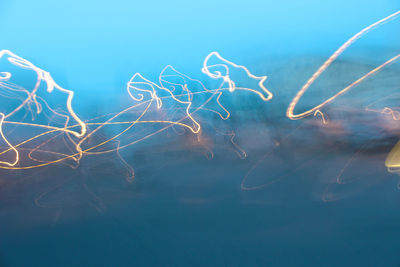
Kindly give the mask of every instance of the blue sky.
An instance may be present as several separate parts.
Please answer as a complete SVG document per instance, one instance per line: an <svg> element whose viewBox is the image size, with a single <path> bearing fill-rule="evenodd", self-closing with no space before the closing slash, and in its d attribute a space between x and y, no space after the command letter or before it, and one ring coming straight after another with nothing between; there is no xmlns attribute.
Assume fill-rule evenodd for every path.
<svg viewBox="0 0 400 267"><path fill-rule="evenodd" d="M112 1L74 0L45 1L16 0L7 2L0 2L1 49L9 49L51 73L59 83L83 95L94 90L105 94L122 90L124 85L135 72L140 72L153 79L166 64L171 64L184 72L200 74L201 62L210 51L218 51L225 57L242 64L287 55L301 55L309 53L330 54L347 39L364 27L400 9L400 4L397 0L365 1L312 1L308 0L296 1L226 1L185 1L181 0L163 1L156 0L138 1L116 0ZM400 40L391 33L371 40L389 42L393 39Z"/></svg>

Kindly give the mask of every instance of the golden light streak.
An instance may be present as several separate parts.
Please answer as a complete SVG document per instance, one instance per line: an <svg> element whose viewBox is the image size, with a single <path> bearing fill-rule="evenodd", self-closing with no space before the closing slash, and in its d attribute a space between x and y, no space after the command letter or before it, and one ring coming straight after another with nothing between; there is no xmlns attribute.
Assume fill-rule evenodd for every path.
<svg viewBox="0 0 400 267"><path fill-rule="evenodd" d="M68 96L66 104L69 113L78 123L81 128L80 132L71 131L70 133L74 135L79 138L85 135L86 131L86 126L75 113L72 107L72 101L74 94L74 92L63 88L56 83L51 76L50 73L43 70L37 67L30 62L16 55L8 50L0 50L0 59L4 56L8 56L8 61L15 65L25 69L27 69L35 71L37 75L37 80L35 85L32 91L30 92L27 91L28 97L24 100L22 104L16 108L10 113L5 115L5 119L9 117L19 110L26 104L30 101L33 101L37 107L37 113L41 112L40 106L36 99L36 93L39 88L42 81L44 81L47 85L47 92L51 93L55 88L62 92L67 94ZM5 75L0 80L8 80L12 76L11 73L1 73Z"/></svg>
<svg viewBox="0 0 400 267"><path fill-rule="evenodd" d="M143 77L140 73L136 73L128 82L126 88L128 96L136 103L129 107L110 115L105 115L83 122L75 113L72 108L72 99L75 93L59 86L53 79L49 73L35 66L31 63L7 50L2 50L0 56L7 56L8 61L20 68L34 71L38 75L34 88L30 91L16 85L6 83L13 75L7 72L0 72L0 86L7 90L14 90L23 92L27 96L17 108L2 117L0 125L1 135L9 147L0 153L2 155L11 151L16 152L16 159L11 162L0 162L0 168L7 169L28 169L50 165L71 159L79 164L79 160L85 155L96 155L114 152L120 157L124 165L128 163L122 158L119 150L147 139L173 126L180 126L199 136L202 125L192 116L200 110L217 113L222 120L229 119L230 113L220 102L220 96L225 92L231 93L238 89L255 93L260 96L262 100L266 101L272 98L272 94L263 86L267 76L256 77L246 68L226 60L214 51L206 58L202 70L210 77L214 79L222 79L220 86L214 89L208 89L198 80L193 79L175 70L172 66L168 66L162 70L157 84ZM13 115L25 106L30 110L30 103L34 104L37 114L41 113L44 106L55 115L65 118L64 127L57 127L45 124L14 121L5 119ZM258 80L259 88L254 89L241 87L236 87L234 82L229 75L219 77L208 70L207 60L214 55L224 63L218 64L228 72L230 67L238 68L246 72L249 78ZM56 89L69 95L66 104L68 113L78 123L68 126L70 117L57 112L48 105L44 98L37 95L41 82L46 82L48 94ZM4 125L12 125L20 127L31 127L45 131L12 145L4 135L2 130ZM161 125L161 128L136 139L128 140L128 144L121 144L120 137L139 124ZM74 151L70 150L71 153L62 153L48 150L43 146L50 146L52 141L65 134L69 143L73 145ZM118 125L126 127L112 136L84 148L94 136L104 136L101 132L104 127ZM145 119L150 113L150 108L154 102L156 109L162 111L168 116L172 115L171 119ZM29 165L22 165L18 150L28 152L28 158L37 163ZM34 157L33 152L43 153L60 157L54 160L45 160ZM228 133L232 143L236 148L240 157L245 157L245 153L234 141L235 132ZM137 118L132 120L119 120L124 116L130 115L139 108L144 108L138 114ZM25 148L26 145L40 138L46 139L32 148ZM118 145L112 149L105 146L115 140ZM110 118L100 122L90 122L96 119L101 119L106 116ZM175 78L182 79L183 82L175 83L170 80ZM133 169L129 170L132 180L134 175ZM192 87L188 83L198 84ZM70 134L78 139L72 139ZM168 110L169 106L174 110ZM81 131L75 131L78 127ZM180 92L176 90L179 86ZM92 130L87 127L94 127Z"/></svg>
<svg viewBox="0 0 400 267"><path fill-rule="evenodd" d="M375 74L382 69L400 59L400 54L396 55L379 66L375 68L346 87L337 93L320 104L304 112L298 114L294 114L294 110L296 106L300 99L313 83L345 50L360 38L372 30L385 23L393 19L397 18L400 14L400 10L376 22L365 28L352 37L347 41L329 57L302 87L298 92L289 105L286 114L290 119L294 120L303 118L308 116L318 111L321 112L320 109L334 100L338 97L344 94L352 88L358 85L371 76Z"/></svg>
<svg viewBox="0 0 400 267"><path fill-rule="evenodd" d="M15 160L12 162L0 161L0 164L4 164L11 167L16 165L19 160L19 154L17 150L12 146L4 135L3 130L3 124L5 116L3 113L0 113L0 134L3 139L7 144L10 148L11 150L15 152Z"/></svg>

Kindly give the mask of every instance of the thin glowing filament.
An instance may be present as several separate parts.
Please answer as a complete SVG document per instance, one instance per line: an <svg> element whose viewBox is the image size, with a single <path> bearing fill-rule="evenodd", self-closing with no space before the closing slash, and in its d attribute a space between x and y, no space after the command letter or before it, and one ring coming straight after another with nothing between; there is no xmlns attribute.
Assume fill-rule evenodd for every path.
<svg viewBox="0 0 400 267"><path fill-rule="evenodd" d="M309 110L298 114L294 114L294 109L300 99L308 89L321 74L335 61L337 57L345 51L348 47L370 31L392 19L397 18L400 14L400 10L376 22L365 28L358 33L352 37L347 41L326 60L322 66L317 70L298 92L291 102L288 108L286 113L289 118L293 120L300 119L308 116L313 114L327 104L331 102L348 91L352 88L358 85L366 79L371 76L375 74L382 69L387 66L393 63L400 58L400 54L399 54L385 62L381 65L372 70L360 78L343 89L333 96L329 98L320 104Z"/></svg>

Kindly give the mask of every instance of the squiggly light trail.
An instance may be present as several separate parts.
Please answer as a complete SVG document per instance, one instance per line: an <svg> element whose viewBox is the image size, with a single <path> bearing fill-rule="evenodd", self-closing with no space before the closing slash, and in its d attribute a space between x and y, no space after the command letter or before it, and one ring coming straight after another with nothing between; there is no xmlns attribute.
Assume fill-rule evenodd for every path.
<svg viewBox="0 0 400 267"><path fill-rule="evenodd" d="M11 150L15 152L15 160L10 162L5 161L1 162L7 166L15 166L19 161L19 153L15 146L14 146L8 141L3 132L3 124L8 122L4 120L9 118L15 114L24 107L28 107L30 110L30 104L33 102L36 108L36 113L39 114L42 112L42 107L38 102L38 98L37 93L43 81L47 84L47 92L50 93L55 89L56 89L68 95L66 105L68 112L73 119L78 122L78 126L81 128L79 132L74 131L67 127L69 121L69 117L61 114L51 109L53 113L66 118L66 122L64 126L61 130L67 134L71 134L79 138L86 134L86 126L75 113L72 107L72 100L75 92L60 87L53 79L49 73L37 67L30 62L22 58L7 50L2 50L0 53L0 58L7 57L9 62L21 68L34 71L37 75L37 79L33 89L29 91L23 88L19 88L28 96L22 102L22 103L9 113L0 113L1 118L0 125L0 132L3 139L10 147ZM0 87L11 88L7 86L7 82L12 76L12 74L8 72L1 72L0 83ZM19 123L25 125L52 128L48 126L31 124ZM82 156L81 151L78 151L77 155ZM9 151L7 150L2 153Z"/></svg>
<svg viewBox="0 0 400 267"><path fill-rule="evenodd" d="M98 118L90 119L84 122L77 116L72 107L73 92L59 86L53 79L49 73L7 50L2 50L0 54L0 58L6 57L10 63L22 69L34 71L38 77L32 91L8 82L12 77L11 72L0 72L0 86L6 90L22 92L26 95L21 104L9 113L0 113L0 134L8 148L0 152L0 156L12 151L16 156L10 160L0 162L0 168L9 169L26 169L39 167L61 162L70 159L78 163L84 155L95 155L113 152L117 152L120 157L119 150L144 140L174 126L181 126L200 136L202 127L196 116L201 112L210 112L218 115L222 120L226 120L230 117L230 113L221 101L221 95L226 93L231 95L237 90L243 90L259 96L262 101L270 101L274 95L264 86L267 76L255 76L245 67L224 59L218 52L211 52L205 59L201 71L210 79L220 81L220 85L213 89L207 89L202 82L191 78L175 70L172 66L168 66L161 71L158 84L145 78L141 74L137 73L129 80L126 87L127 93L134 104L113 114L107 114ZM293 111L303 95L323 72L352 44L372 30L389 21L399 17L400 10L365 28L348 40L328 58L300 89L287 108L286 115L293 120L301 119L311 115L318 116L322 119L323 124L327 124L327 116L320 110L325 106L386 67L400 59L400 53L367 73L331 97L312 108L296 115ZM12 117L19 111L24 108L33 113L31 105L35 106L37 115L42 112L42 105L39 100L53 113L66 119L63 127L56 127L41 123L29 123L13 121ZM44 98L38 96L38 91L43 81L46 85L48 94L55 89L68 95L66 103L68 115L58 113L47 104ZM45 131L15 144L10 139L3 131L5 125L34 127ZM66 143L72 144L73 149L72 153L63 153L41 149L54 138L61 135L65 137ZM120 137L135 129L140 125L160 125L160 129L152 130L142 136L122 144ZM231 76L232 69L244 72L249 79L258 81L258 88L239 87ZM385 165L390 169L400 167L399 152L399 143L389 155ZM105 135L101 132L107 127L120 126L125 128L112 136L108 136L101 141L96 136ZM58 156L56 160L42 160L33 157L33 152L45 153ZM29 150L28 158L36 163L26 164L20 160L20 150ZM45 141L31 149L23 147L40 138L45 138ZM237 148L239 155L245 156L245 152L232 141L236 133L230 132L231 142ZM389 113L396 119L394 111L386 107L383 113ZM120 119L131 115L138 115L133 119ZM71 118L78 123L69 126ZM118 143L114 147L110 147L114 142ZM92 145L93 139L99 141ZM167 118L153 117L160 115ZM217 63L209 62L217 59ZM73 130L80 127L79 131Z"/></svg>
<svg viewBox="0 0 400 267"><path fill-rule="evenodd" d="M0 162L0 168L9 169L29 169L57 163L70 159L78 162L85 155L97 155L116 151L120 155L118 150L142 141L175 125L189 129L193 134L200 134L201 124L192 116L200 110L217 113L224 120L228 119L230 115L229 111L220 103L220 96L225 92L232 93L236 90L245 90L249 92L258 94L262 100L267 101L271 99L273 95L263 86L267 76L258 77L252 74L246 67L235 64L223 58L216 52L211 53L204 62L202 71L212 79L222 80L218 88L209 90L199 81L191 78L175 70L172 66L168 66L160 73L159 84L149 81L137 72L127 84L126 91L135 104L114 114L105 115L100 118L111 117L105 121L93 122L96 118L83 122L75 113L72 107L73 92L65 89L56 84L49 73L35 66L31 63L7 50L3 50L0 56L9 56L8 61L14 65L24 69L33 70L37 76L36 84L31 91L20 88L27 96L18 107L8 114L0 113L0 134L9 147L0 153L2 155L11 151L15 152L15 160ZM68 94L66 105L70 117L56 112L48 105L44 99L40 98L53 113L64 117L66 121L63 127L56 127L39 123L29 123L6 120L24 107L30 111L30 103L33 102L37 109L38 114L42 112L41 104L37 101L39 89L42 81L46 82L48 94L52 92L55 88L64 93ZM16 144L11 144L2 130L5 125L21 126L38 128L45 131ZM140 124L166 125L137 139L132 140L122 145L118 138ZM243 70L249 78L259 80L259 89L236 87L234 82L229 75L229 67ZM69 142L73 144L75 152L68 154L41 149L41 147L50 142L53 138L64 134ZM84 147L94 136L99 134L104 127L121 125L127 127L116 134L88 147ZM154 102L157 110L163 110L165 106L169 106L165 113L172 119L144 119L150 112L150 108ZM0 86L7 90L19 87L10 83L11 73L3 71ZM32 157L33 152L45 153L59 156L59 159L47 161ZM19 156L21 150L29 150L28 157L36 164L24 165ZM24 146L40 138L52 135L56 136L48 138L43 142L31 149L24 148ZM134 109L143 108L135 120L118 120L122 117L133 114ZM214 73L209 69L216 66L221 67L227 72L224 76L219 72ZM208 61L214 57L223 63L215 65L208 66ZM191 90L186 82L197 83L197 91ZM68 125L71 116L78 123L74 125ZM181 82L177 83L171 82L171 78L180 78ZM232 144L240 150L233 140L235 134L230 134ZM113 148L107 146L117 141L118 145ZM176 87L181 87L181 93L176 94ZM80 126L80 132L72 130ZM73 139L70 135L74 136L77 140ZM224 87L227 83L228 87Z"/></svg>

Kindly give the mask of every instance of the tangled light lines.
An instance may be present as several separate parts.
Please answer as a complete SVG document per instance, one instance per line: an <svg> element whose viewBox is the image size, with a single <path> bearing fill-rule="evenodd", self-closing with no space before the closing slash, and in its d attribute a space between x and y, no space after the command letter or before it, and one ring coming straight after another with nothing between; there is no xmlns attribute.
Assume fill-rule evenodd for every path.
<svg viewBox="0 0 400 267"><path fill-rule="evenodd" d="M138 143L168 129L172 129L177 132L185 128L194 135L201 144L202 136L202 122L198 119L203 116L217 116L222 122L229 119L231 115L223 99L234 98L237 91L253 94L261 101L268 102L274 97L265 84L267 76L256 76L245 67L234 63L224 58L217 52L210 53L205 59L201 71L214 87L208 89L203 82L192 78L178 71L173 66L167 66L161 71L158 81L152 81L137 73L127 82L126 93L132 104L116 112L85 120L74 111L72 102L74 93L58 85L49 73L36 66L27 60L7 50L1 50L0 55L1 64L0 81L1 108L0 113L0 133L1 137L0 168L7 169L29 169L63 162L76 168L83 156L115 152L119 154L119 150ZM319 104L301 113L293 112L305 93L327 68L351 45L365 35L383 24L400 17L400 10L363 29L348 40L327 59L299 90L289 105L286 112L287 117L293 120L301 119L312 115L323 120L324 125L329 124L323 108L353 88L364 82L369 78L400 59L399 53L374 68ZM246 158L246 152L236 143L234 130L226 126L214 131L228 136L233 148L240 158ZM386 161L386 165L392 172L400 168L400 144L396 144ZM376 111L385 114L390 114L394 120L398 120L394 110L388 107ZM367 106L366 111L372 110Z"/></svg>

